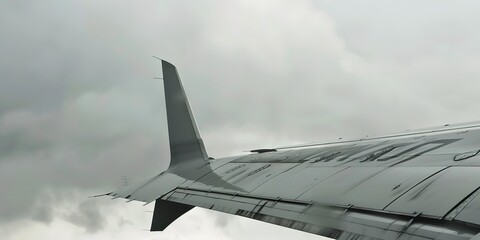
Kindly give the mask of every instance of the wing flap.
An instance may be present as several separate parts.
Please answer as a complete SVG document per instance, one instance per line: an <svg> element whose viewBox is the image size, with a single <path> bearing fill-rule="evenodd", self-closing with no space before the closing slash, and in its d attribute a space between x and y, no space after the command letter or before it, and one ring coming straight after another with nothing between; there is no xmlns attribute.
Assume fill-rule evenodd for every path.
<svg viewBox="0 0 480 240"><path fill-rule="evenodd" d="M298 230L336 239L415 239L419 240L432 239L470 239L478 232L460 224L450 223L450 230L445 232L444 221L436 219L424 217L420 215L410 215L399 213L358 208L351 206L340 206L326 205L289 199L271 198L246 194L225 192L186 188L177 188L162 198L163 200L192 205L254 219Z"/></svg>
<svg viewBox="0 0 480 240"><path fill-rule="evenodd" d="M151 227L151 231L162 231L178 218L187 212L191 210L194 206L179 203L175 202L158 199L156 201L153 216Z"/></svg>

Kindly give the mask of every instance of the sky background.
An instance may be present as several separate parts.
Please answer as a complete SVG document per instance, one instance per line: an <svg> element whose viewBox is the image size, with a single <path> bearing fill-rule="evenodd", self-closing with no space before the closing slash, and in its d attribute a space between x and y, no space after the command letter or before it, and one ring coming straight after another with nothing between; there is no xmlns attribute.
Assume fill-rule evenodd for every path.
<svg viewBox="0 0 480 240"><path fill-rule="evenodd" d="M451 123L480 120L480 66L480 2L435 0L412 1L358 0L318 1L254 0L233 1L91 0L1 0L0 8L0 237L5 240L36 239L257 239L325 239L320 237L247 219L194 208L162 233L149 233L153 205L104 198L89 199L88 196L111 191L122 185L122 175L130 183L161 172L168 166L169 152L162 82L152 78L161 76L161 64L152 55L168 60L177 66L209 155L216 157L241 154L243 150L380 134Z"/></svg>

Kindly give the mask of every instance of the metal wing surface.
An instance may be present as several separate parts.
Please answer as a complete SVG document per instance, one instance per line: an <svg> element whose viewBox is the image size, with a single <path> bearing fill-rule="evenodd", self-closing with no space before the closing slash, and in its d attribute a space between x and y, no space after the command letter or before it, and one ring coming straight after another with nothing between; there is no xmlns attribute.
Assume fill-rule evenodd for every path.
<svg viewBox="0 0 480 240"><path fill-rule="evenodd" d="M303 147L280 149L260 149L251 154L214 160L209 158L201 139L175 67L166 61L162 61L167 109L171 155L170 168L166 171L137 184L106 194L115 198L123 198L148 203L156 201L151 231L163 230L176 219L195 206L255 219L336 239L410 239L414 240L433 239L441 240L454 239L480 239L480 154L480 126L473 124L448 126L388 136L319 144Z"/></svg>

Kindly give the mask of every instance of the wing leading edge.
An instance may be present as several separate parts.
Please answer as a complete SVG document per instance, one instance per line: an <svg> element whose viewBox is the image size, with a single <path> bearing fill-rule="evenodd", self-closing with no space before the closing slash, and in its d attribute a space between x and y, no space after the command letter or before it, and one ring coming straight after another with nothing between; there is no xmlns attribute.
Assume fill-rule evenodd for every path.
<svg viewBox="0 0 480 240"><path fill-rule="evenodd" d="M124 198L148 203L156 201L151 231L161 231L183 214L196 206L250 218L337 239L435 239L439 240L454 239L480 239L480 155L480 127L474 126L404 135L395 135L390 137L366 139L315 146L308 148L260 152L247 155L213 160L209 159L196 125L176 69L172 64L162 60L171 154L170 167L164 172L141 182L107 194L115 198Z"/></svg>

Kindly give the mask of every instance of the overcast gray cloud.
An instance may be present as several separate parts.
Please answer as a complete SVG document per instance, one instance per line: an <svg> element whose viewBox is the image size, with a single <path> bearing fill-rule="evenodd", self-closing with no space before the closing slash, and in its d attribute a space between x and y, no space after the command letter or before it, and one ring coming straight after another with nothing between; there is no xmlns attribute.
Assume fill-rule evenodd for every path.
<svg viewBox="0 0 480 240"><path fill-rule="evenodd" d="M177 65L209 153L214 157L238 154L243 150L255 148L385 133L426 126L480 119L480 111L476 105L480 98L476 92L479 86L480 34L480 4L475 1L322 1L191 1L168 1L148 0L137 2L122 0L53 1L5 0L0 3L0 190L0 234L3 239L53 238L76 239L129 239L136 238L187 239L194 236L198 239L235 239L256 238L263 233L262 238L319 238L287 229L196 209L177 222L165 233L142 232L150 225L150 207L106 199L89 201L88 196L112 190L121 184L121 176L127 176L129 180L141 179L166 169L169 157L162 83L151 78L161 75L160 63L150 56L156 55Z"/></svg>
<svg viewBox="0 0 480 240"><path fill-rule="evenodd" d="M102 215L99 211L99 206L93 201L82 202L78 207L77 210L65 216L66 220L78 226L83 226L89 233L94 233L104 228L106 221Z"/></svg>

